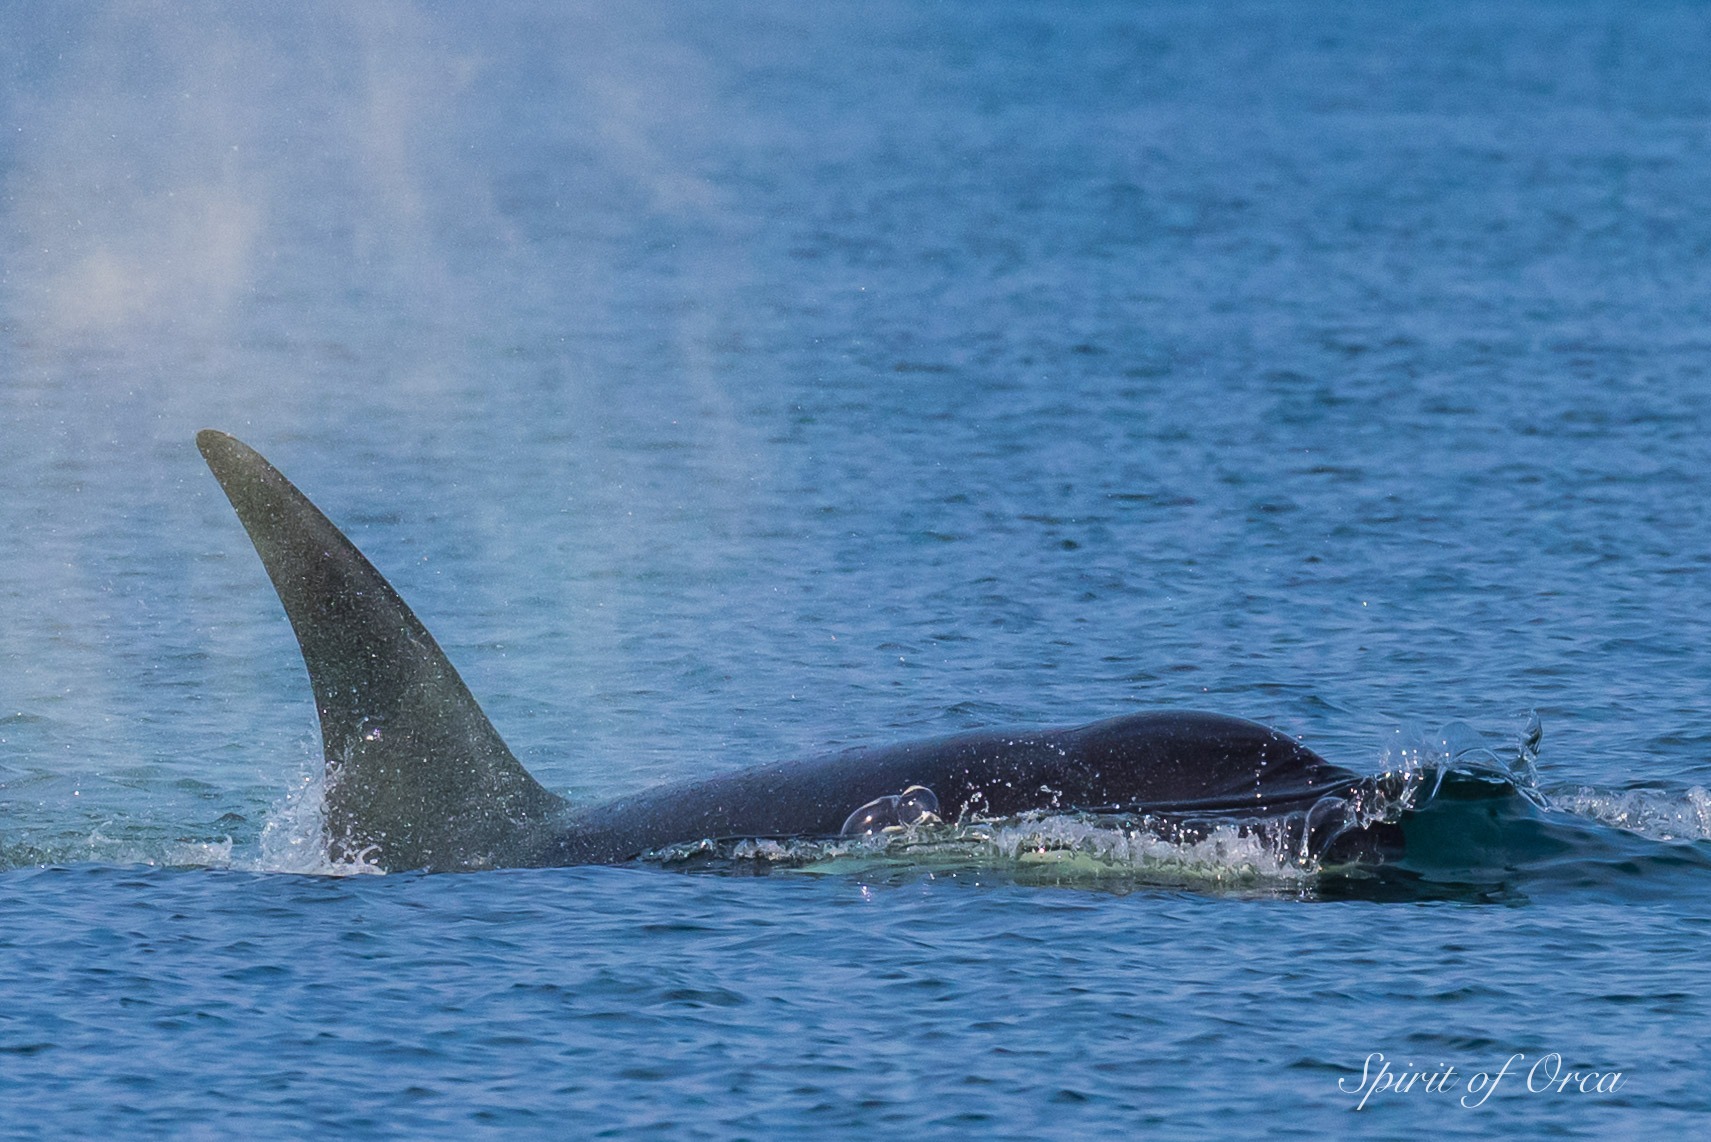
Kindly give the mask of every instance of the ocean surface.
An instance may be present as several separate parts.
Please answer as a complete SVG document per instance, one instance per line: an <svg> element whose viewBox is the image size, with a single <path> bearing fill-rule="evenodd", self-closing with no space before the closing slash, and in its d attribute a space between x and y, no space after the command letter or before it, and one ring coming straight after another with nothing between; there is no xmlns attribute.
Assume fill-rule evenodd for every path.
<svg viewBox="0 0 1711 1142"><path fill-rule="evenodd" d="M224 5L164 1L0 6L0 1137L928 1137L1697 1137L1711 1106L1711 210L1711 8L1675 3L861 3ZM1069 724L1141 709L1206 709L1267 722L1342 765L1408 782L1401 862L1331 869L1232 831L1189 841L1072 813L946 826L867 845L692 843L622 867L379 876L329 862L321 836L320 741L302 662L261 566L191 439L211 425L260 448L353 537L437 636L518 756L548 787L583 802L759 762L992 726Z"/></svg>

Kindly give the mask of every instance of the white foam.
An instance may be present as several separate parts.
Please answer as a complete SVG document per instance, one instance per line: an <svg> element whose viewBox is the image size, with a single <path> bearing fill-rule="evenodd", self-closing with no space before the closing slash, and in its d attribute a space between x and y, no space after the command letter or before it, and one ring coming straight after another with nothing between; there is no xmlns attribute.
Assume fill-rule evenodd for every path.
<svg viewBox="0 0 1711 1142"><path fill-rule="evenodd" d="M695 842L669 846L643 858L667 866L701 861L740 862L819 873L859 873L876 869L989 870L1062 882L1116 881L1215 888L1301 886L1318 872L1317 862L1295 859L1286 830L1266 830L1220 822L1177 837L1159 823L1140 819L1040 813L999 820L900 829L876 835L823 841L762 839Z"/></svg>
<svg viewBox="0 0 1711 1142"><path fill-rule="evenodd" d="M1124 873L1148 880L1223 886L1310 879L1318 868L1310 862L1299 862L1286 852L1281 832L1271 836L1230 823L1218 823L1199 837L1172 838L1144 824L1124 825L1090 820L1073 815L1053 815L988 826L988 843L994 855L1023 868L1042 870L1049 868L1092 874Z"/></svg>
<svg viewBox="0 0 1711 1142"><path fill-rule="evenodd" d="M297 781L269 813L258 843L258 852L253 862L244 866L251 871L337 876L381 874L386 870L365 860L366 851L346 860L334 861L329 858L325 838L324 765L317 764L301 771Z"/></svg>
<svg viewBox="0 0 1711 1142"><path fill-rule="evenodd" d="M1606 791L1583 787L1570 792L1552 795L1549 799L1550 806L1656 840L1666 841L1711 839L1711 795L1703 786L1694 786L1683 792L1647 790Z"/></svg>

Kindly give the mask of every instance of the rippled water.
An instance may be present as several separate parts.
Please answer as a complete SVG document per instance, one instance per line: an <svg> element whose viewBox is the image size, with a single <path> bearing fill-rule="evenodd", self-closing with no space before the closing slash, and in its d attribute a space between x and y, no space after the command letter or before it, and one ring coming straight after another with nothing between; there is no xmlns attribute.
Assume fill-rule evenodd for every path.
<svg viewBox="0 0 1711 1142"><path fill-rule="evenodd" d="M0 13L0 1126L11 1136L460 1136L485 1133L759 1136L899 1128L926 1135L1693 1135L1708 1109L1711 701L1704 662L1711 545L1711 215L1711 17L1697 5L1124 4L578 5L15 5ZM1388 866L1327 869L1240 828L1179 835L1155 821L1053 814L846 842L689 842L631 867L372 877L335 875L319 842L318 736L296 647L258 563L191 441L208 424L250 440L342 524L432 628L520 758L548 787L588 801L749 763L1003 724L1064 724L1146 708L1207 708L1272 723L1344 766L1408 776L1407 857ZM1456 1070L1445 1090L1361 1091L1379 1051L1395 1072ZM1617 1089L1538 1089L1552 1060ZM1523 1054L1483 1102L1469 1083Z"/></svg>

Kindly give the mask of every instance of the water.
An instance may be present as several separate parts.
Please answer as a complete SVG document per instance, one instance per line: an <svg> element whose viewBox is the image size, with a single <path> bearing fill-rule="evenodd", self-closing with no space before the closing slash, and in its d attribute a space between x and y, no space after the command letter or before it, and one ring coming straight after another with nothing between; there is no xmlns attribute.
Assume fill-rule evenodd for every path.
<svg viewBox="0 0 1711 1142"><path fill-rule="evenodd" d="M462 1136L485 1133L764 1136L900 1127L926 1135L1688 1135L1706 1114L1711 750L1708 639L1711 251L1710 16L1694 5L929 4L656 6L311 4L258 12L170 3L13 6L0 28L0 1125L9 1136ZM1397 867L1329 875L1239 836L1171 840L1135 823L1046 816L868 847L688 846L636 867L436 876L338 876L316 844L318 741L297 652L257 561L190 441L208 424L249 439L344 526L432 628L523 762L551 788L588 801L744 763L1007 723L1068 723L1145 708L1208 708L1273 723L1343 765L1415 774L1409 858ZM1456 1070L1445 1090L1359 1092L1375 1051L1398 1072ZM1565 1070L1623 1075L1617 1090L1528 1090L1553 1054ZM1483 1102L1468 1085L1524 1054Z"/></svg>

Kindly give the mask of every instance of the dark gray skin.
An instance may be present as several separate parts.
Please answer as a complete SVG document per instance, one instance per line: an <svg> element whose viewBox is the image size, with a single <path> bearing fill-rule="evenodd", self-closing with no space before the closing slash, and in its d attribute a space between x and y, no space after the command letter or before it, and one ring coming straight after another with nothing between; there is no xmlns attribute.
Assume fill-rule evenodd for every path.
<svg viewBox="0 0 1711 1142"><path fill-rule="evenodd" d="M1031 810L1115 810L1191 819L1266 819L1301 813L1313 830L1313 851L1328 860L1381 856L1398 844L1394 829L1344 830L1340 806L1371 789L1371 781L1325 761L1293 739L1254 722L1213 714L1182 712L1133 714L1071 728L993 730L756 767L652 789L600 806L575 807L540 786L511 753L434 640L385 579L320 511L260 455L229 435L205 429L196 442L255 545L298 637L319 713L328 768L326 811L329 854L335 861L359 857L384 869L442 871L623 862L664 846L710 838L838 836L847 816L868 802L921 784L936 793L944 820L1011 816Z"/></svg>
<svg viewBox="0 0 1711 1142"><path fill-rule="evenodd" d="M877 797L922 784L937 794L942 818L953 821L976 815L1008 817L1036 809L1132 811L1186 818L1248 819L1309 811L1323 799L1358 796L1362 779L1327 762L1285 735L1253 722L1203 712L1138 713L1069 728L987 730L885 747L853 749L825 757L762 765L697 781L659 787L604 805L570 812L548 849L545 864L604 863L688 839L763 836L836 836L850 811Z"/></svg>

